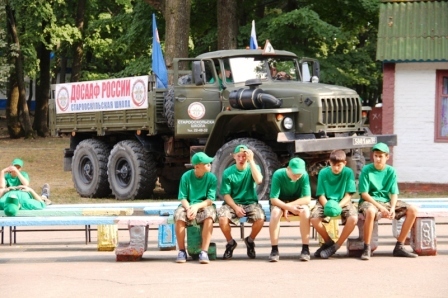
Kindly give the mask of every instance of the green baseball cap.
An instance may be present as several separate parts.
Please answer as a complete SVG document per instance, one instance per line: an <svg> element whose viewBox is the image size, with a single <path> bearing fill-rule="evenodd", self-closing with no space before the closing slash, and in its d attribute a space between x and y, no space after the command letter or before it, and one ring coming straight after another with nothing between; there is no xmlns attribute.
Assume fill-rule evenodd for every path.
<svg viewBox="0 0 448 298"><path fill-rule="evenodd" d="M301 174L306 174L306 168L305 161L299 158L292 158L289 162L289 164L288 165L291 170L292 173L296 175Z"/></svg>
<svg viewBox="0 0 448 298"><path fill-rule="evenodd" d="M17 166L15 165L22 167L23 167L24 162L23 161L22 159L16 158L15 158L12 163L13 166Z"/></svg>
<svg viewBox="0 0 448 298"><path fill-rule="evenodd" d="M338 203L339 202L337 202L333 200L328 200L324 207L324 215L327 216L331 217L335 217L340 215L342 211L342 209Z"/></svg>
<svg viewBox="0 0 448 298"><path fill-rule="evenodd" d="M389 152L389 147L384 143L380 143L382 142L378 143L372 148L372 151L380 151L388 154Z"/></svg>
<svg viewBox="0 0 448 298"><path fill-rule="evenodd" d="M16 194L11 194L10 196L6 198L4 206L4 211L5 215L10 216L14 216L16 215L18 210L19 210L19 201Z"/></svg>
<svg viewBox="0 0 448 298"><path fill-rule="evenodd" d="M247 151L248 149L249 148L245 145L239 145L235 148L234 153L238 153L242 151Z"/></svg>
<svg viewBox="0 0 448 298"><path fill-rule="evenodd" d="M193 165L202 164L207 164L211 163L214 159L215 158L210 157L206 154L203 152L197 152L199 153L195 153L192 158L192 163Z"/></svg>

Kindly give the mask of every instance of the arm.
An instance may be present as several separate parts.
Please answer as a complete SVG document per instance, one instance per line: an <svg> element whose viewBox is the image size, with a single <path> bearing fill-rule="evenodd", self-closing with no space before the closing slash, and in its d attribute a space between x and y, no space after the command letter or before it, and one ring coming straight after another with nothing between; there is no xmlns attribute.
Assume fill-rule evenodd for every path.
<svg viewBox="0 0 448 298"><path fill-rule="evenodd" d="M8 168L2 169L0 173L0 189L5 189L6 187L5 173L8 172L8 171L9 166Z"/></svg>
<svg viewBox="0 0 448 298"><path fill-rule="evenodd" d="M395 209L398 198L398 195L396 194L391 194L390 197L390 203L391 207L389 213L389 219L394 219L395 217Z"/></svg>
<svg viewBox="0 0 448 298"><path fill-rule="evenodd" d="M246 215L245 210L241 207L236 204L233 199L230 195L231 194L225 194L224 196L224 200L226 204L227 204L234 210L238 217L242 217Z"/></svg>
<svg viewBox="0 0 448 298"><path fill-rule="evenodd" d="M253 151L249 149L249 150L246 151L246 157L249 164L251 170L252 176L256 184L258 185L262 183L263 177L259 170L258 169L256 164L254 160L254 155Z"/></svg>
<svg viewBox="0 0 448 298"><path fill-rule="evenodd" d="M11 166L7 168L9 169L8 171L12 173L13 171L16 174L20 181L22 185L27 186L29 186L29 180L23 175L22 175L21 171L19 171L15 166Z"/></svg>
<svg viewBox="0 0 448 298"><path fill-rule="evenodd" d="M31 187L23 185L17 187L23 191L29 192L35 200L45 203L41 196L36 193Z"/></svg>
<svg viewBox="0 0 448 298"><path fill-rule="evenodd" d="M350 203L351 201L352 195L349 193L345 193L344 197L342 199L339 203L340 206L343 207Z"/></svg>
<svg viewBox="0 0 448 298"><path fill-rule="evenodd" d="M363 200L368 202L372 204L381 212L382 216L387 217L389 217L389 211L384 207L374 200L367 192L363 192L362 194L361 192L361 197Z"/></svg>

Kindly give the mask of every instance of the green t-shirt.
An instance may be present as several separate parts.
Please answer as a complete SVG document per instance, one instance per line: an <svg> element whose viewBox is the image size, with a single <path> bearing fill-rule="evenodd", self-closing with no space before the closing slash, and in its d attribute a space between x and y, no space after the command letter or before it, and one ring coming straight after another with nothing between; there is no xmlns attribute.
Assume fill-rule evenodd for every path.
<svg viewBox="0 0 448 298"><path fill-rule="evenodd" d="M12 173L6 173L5 175L6 187L20 186L22 184L18 176L14 177L10 174ZM29 176L26 171L21 171L22 176L28 180L29 181L30 181Z"/></svg>
<svg viewBox="0 0 448 298"><path fill-rule="evenodd" d="M328 166L320 171L318 175L318 179L316 197L323 195L329 200L334 200L340 202L346 193L356 193L356 187L354 175L353 170L345 166L340 173L336 175L333 173L330 166Z"/></svg>
<svg viewBox="0 0 448 298"><path fill-rule="evenodd" d="M229 194L235 202L236 204L247 205L259 202L256 190L256 184L252 176L250 165L247 165L245 169L240 171L237 168L235 164L226 169L223 173L220 191L220 194L223 195ZM257 165L257 169L261 172L259 166Z"/></svg>
<svg viewBox="0 0 448 298"><path fill-rule="evenodd" d="M399 192L396 173L394 168L388 165L381 171L376 169L373 164L369 164L364 166L361 172L359 179L359 193L367 192L374 200L381 202L389 202L390 200L389 194L399 194ZM360 203L361 204L363 200L361 198Z"/></svg>
<svg viewBox="0 0 448 298"><path fill-rule="evenodd" d="M194 172L194 168L184 173L181 178L179 190L178 199L181 200L186 199L191 205L202 202L208 199L215 201L216 195L217 183L217 179L214 174L209 172L205 173L203 177L197 178Z"/></svg>
<svg viewBox="0 0 448 298"><path fill-rule="evenodd" d="M3 210L6 199L12 194L15 194L19 200L20 206L20 210L40 210L45 208L46 204L43 202L35 200L29 192L18 190L13 190L4 194L0 199L0 210Z"/></svg>
<svg viewBox="0 0 448 298"><path fill-rule="evenodd" d="M296 181L292 181L287 175L287 168L282 168L275 171L272 177L270 196L271 199L279 199L285 202L293 201L302 197L309 196L311 195L310 183L309 182L309 177L307 173L303 174L300 179Z"/></svg>

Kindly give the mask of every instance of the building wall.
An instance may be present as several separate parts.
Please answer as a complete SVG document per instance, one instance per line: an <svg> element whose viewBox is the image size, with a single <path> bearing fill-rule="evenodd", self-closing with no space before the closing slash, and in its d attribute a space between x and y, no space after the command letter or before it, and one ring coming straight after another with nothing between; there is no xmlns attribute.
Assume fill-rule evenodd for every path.
<svg viewBox="0 0 448 298"><path fill-rule="evenodd" d="M423 183L448 184L448 143L434 143L435 117L436 69L448 69L448 63L396 63L395 68L394 109L394 121L393 128L398 137L398 146L394 147L393 164L397 170L399 183Z"/></svg>

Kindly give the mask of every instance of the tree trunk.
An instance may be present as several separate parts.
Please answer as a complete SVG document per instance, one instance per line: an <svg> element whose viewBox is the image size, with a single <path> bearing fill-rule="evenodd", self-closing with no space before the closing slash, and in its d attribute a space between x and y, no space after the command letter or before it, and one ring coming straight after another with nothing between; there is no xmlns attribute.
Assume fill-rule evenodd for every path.
<svg viewBox="0 0 448 298"><path fill-rule="evenodd" d="M26 100L26 94L24 78L23 63L23 55L21 51L20 44L15 21L14 13L9 5L7 5L6 8L8 16L8 26L12 41L15 45L15 49L17 56L14 55L13 60L14 58L15 71L19 96L18 103L18 112L19 118L23 128L25 138L29 138L33 136L33 133L30 118L29 112Z"/></svg>
<svg viewBox="0 0 448 298"><path fill-rule="evenodd" d="M190 26L190 22L191 0L165 0L165 8L164 15L166 23L165 44L165 57L166 65L168 70L173 69L173 58L188 58L188 46ZM172 76L169 76L169 84L172 84L173 80Z"/></svg>
<svg viewBox="0 0 448 298"><path fill-rule="evenodd" d="M34 120L33 127L37 134L42 137L46 137L49 131L48 126L48 107L50 87L50 55L51 51L47 49L43 43L40 43L38 55L40 61L39 65L40 69L40 75L36 90L36 101L35 116Z"/></svg>
<svg viewBox="0 0 448 298"><path fill-rule="evenodd" d="M238 32L237 13L237 0L217 0L217 22L218 26L217 30L218 40L218 50L233 49L237 49L237 36Z"/></svg>
<svg viewBox="0 0 448 298"><path fill-rule="evenodd" d="M81 40L76 41L74 44L74 50L72 66L71 82L79 82L81 75L82 65L84 52L83 49L83 41L81 37ZM84 20L85 12L86 0L78 0L77 12L76 17L76 26L81 33L81 36L84 36L83 32L84 30Z"/></svg>
<svg viewBox="0 0 448 298"><path fill-rule="evenodd" d="M7 95L6 116L6 122L9 136L14 139L18 138L23 136L23 130L20 122L18 105L19 103L19 88L17 82L17 76L13 68L10 75L8 85Z"/></svg>

